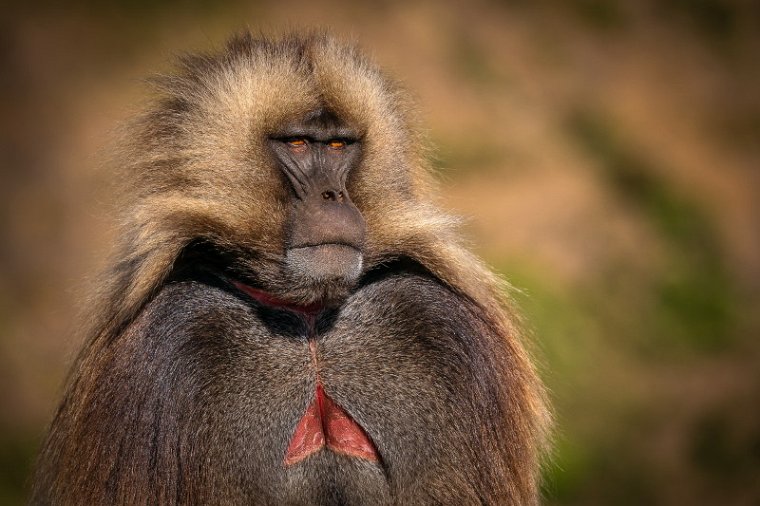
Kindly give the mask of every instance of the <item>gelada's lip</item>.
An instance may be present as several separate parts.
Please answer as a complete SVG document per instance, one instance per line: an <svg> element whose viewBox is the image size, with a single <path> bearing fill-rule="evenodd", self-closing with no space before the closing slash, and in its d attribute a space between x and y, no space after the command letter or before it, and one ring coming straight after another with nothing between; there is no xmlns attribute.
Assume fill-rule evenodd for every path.
<svg viewBox="0 0 760 506"><path fill-rule="evenodd" d="M334 243L325 243L323 244L297 247L286 250L285 263L291 274L312 282L324 282L334 280L341 280L345 282L353 282L360 276L363 264L363 255L362 251L353 246Z"/></svg>

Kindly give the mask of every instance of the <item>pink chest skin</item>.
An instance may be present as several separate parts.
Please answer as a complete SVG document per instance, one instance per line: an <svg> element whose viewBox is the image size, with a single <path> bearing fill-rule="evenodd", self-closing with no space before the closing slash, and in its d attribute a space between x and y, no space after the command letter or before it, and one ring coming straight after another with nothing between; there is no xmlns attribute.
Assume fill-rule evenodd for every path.
<svg viewBox="0 0 760 506"><path fill-rule="evenodd" d="M325 448L342 455L363 459L373 462L379 462L380 458L374 444L359 424L325 392L319 376L317 361L314 322L322 307L317 304L306 306L299 306L282 301L263 291L235 282L235 286L262 304L288 310L300 314L309 323L309 346L317 378L314 398L297 424L285 453L284 465L288 466L296 464Z"/></svg>
<svg viewBox="0 0 760 506"><path fill-rule="evenodd" d="M337 453L352 457L360 458L374 462L378 462L379 458L375 447L363 429L339 406L325 393L322 385L317 383L315 398L307 409L303 417L296 427L290 443L287 449L284 462L286 466L300 462L325 447Z"/></svg>

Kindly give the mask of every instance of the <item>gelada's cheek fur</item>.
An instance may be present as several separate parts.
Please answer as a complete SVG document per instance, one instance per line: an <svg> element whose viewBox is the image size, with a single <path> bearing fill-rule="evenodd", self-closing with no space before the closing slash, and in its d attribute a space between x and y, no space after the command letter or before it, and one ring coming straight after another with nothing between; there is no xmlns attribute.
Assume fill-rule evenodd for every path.
<svg viewBox="0 0 760 506"><path fill-rule="evenodd" d="M269 39L237 36L220 53L185 57L160 85L160 97L124 138L122 180L126 199L120 248L87 321L92 323L38 460L32 504L408 505L537 504L538 465L548 419L543 392L521 343L511 310L503 301L498 279L460 244L447 216L434 206L421 136L405 123L410 114L405 95L354 48L325 35L311 34Z"/></svg>

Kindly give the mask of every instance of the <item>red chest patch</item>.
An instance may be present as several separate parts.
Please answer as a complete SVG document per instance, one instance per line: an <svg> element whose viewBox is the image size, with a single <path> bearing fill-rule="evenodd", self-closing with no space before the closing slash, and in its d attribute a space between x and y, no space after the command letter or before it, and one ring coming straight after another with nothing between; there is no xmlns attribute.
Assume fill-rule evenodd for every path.
<svg viewBox="0 0 760 506"><path fill-rule="evenodd" d="M307 409L305 414L297 425L285 455L284 465L291 465L301 461L325 447L337 453L353 457L361 458L374 462L379 461L378 454L371 440L360 426L338 405L325 393L323 387L318 383L315 398Z"/></svg>

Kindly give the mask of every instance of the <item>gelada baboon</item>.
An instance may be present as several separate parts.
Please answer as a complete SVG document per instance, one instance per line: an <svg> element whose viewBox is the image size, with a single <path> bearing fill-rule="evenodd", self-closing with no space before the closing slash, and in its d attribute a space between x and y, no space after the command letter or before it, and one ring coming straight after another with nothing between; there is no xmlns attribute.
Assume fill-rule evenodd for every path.
<svg viewBox="0 0 760 506"><path fill-rule="evenodd" d="M120 159L128 195L117 257L94 304L95 323L72 372L66 392L40 456L32 501L36 504L403 505L536 504L537 470L546 417L542 390L521 343L496 277L457 242L452 220L435 207L425 150L407 96L353 48L320 34L266 40L245 35L233 39L221 54L184 57L174 75L160 77L155 105L133 124Z"/></svg>

